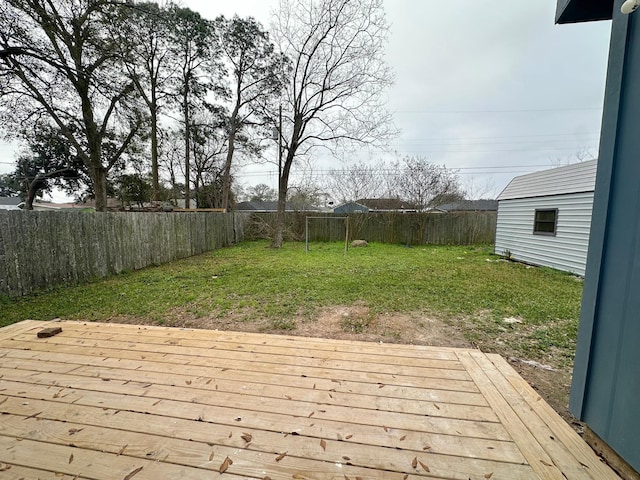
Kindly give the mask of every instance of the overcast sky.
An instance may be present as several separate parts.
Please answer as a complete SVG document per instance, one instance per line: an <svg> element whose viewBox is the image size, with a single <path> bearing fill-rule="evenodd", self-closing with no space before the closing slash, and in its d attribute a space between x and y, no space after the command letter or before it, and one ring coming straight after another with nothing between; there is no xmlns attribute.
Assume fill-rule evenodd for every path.
<svg viewBox="0 0 640 480"><path fill-rule="evenodd" d="M400 155L424 155L432 162L457 169L464 183L472 181L477 192L490 187L489 195L497 195L513 176L550 167L569 160L585 149L597 156L611 22L601 22L573 25L554 25L555 0L462 0L454 1L416 0L384 0L386 11L391 26L387 58L396 75L396 84L388 93L388 105L401 132L390 147ZM183 0L184 4L208 18L224 15L252 16L268 27L271 11L277 7L278 0L235 0L227 2L208 0ZM256 167L239 172L238 179L244 184L268 183L275 187L275 175L259 174ZM12 147L0 144L0 174L11 170ZM331 165L331 159L323 158L321 169ZM392 154L378 153L373 158L391 158Z"/></svg>

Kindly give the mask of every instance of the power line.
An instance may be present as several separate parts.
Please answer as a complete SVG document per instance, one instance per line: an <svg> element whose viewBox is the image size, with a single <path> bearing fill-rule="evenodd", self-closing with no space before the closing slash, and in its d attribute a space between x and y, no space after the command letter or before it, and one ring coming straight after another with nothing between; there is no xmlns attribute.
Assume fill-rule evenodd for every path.
<svg viewBox="0 0 640 480"><path fill-rule="evenodd" d="M601 110L603 107L576 107L574 108L525 109L502 109L472 110L474 109L466 110L395 110L391 113L414 114L457 114L488 113L529 113L552 112L567 112L580 111Z"/></svg>
<svg viewBox="0 0 640 480"><path fill-rule="evenodd" d="M519 152L532 152L536 153L547 152L570 151L576 151L576 146L568 146L566 147L540 148L525 148L490 150L454 150L432 149L426 148L422 149L416 148L403 149L402 153L409 153L426 155L435 153L450 154L486 153L491 154L495 154Z"/></svg>
<svg viewBox="0 0 640 480"><path fill-rule="evenodd" d="M414 145L421 146L419 145L430 146L456 146L493 145L537 145L560 144L564 144L576 141L568 139L563 140L540 140L524 141L502 142L479 142L457 143L438 142L434 143L424 142L417 140L394 144L390 145Z"/></svg>
<svg viewBox="0 0 640 480"><path fill-rule="evenodd" d="M596 135L599 136L601 132L586 132L580 133L572 132L570 133L561 133L539 134L515 135L494 136L472 137L460 137L460 139L467 140L490 139L515 138L543 137L573 136L592 136ZM425 137L424 140L441 140L441 137Z"/></svg>

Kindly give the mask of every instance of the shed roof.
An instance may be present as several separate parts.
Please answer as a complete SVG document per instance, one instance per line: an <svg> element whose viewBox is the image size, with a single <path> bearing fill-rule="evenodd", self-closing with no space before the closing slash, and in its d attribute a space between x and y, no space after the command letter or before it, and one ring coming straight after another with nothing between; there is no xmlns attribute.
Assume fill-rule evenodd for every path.
<svg viewBox="0 0 640 480"><path fill-rule="evenodd" d="M532 173L516 177L511 181L498 197L498 200L502 200L522 198L528 198L594 191L597 166L597 159Z"/></svg>

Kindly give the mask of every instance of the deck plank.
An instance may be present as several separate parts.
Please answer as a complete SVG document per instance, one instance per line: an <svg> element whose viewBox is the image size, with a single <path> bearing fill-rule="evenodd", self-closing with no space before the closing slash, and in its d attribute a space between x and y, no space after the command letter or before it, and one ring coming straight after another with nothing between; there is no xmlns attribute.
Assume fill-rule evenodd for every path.
<svg viewBox="0 0 640 480"><path fill-rule="evenodd" d="M449 476L456 479L467 480L469 476L480 477L490 472L498 479L533 478L527 468L517 464L457 457L429 453L368 446L352 443L347 445L334 440L325 441L324 447L318 442L303 441L295 436L271 435L272 444L264 442L264 449L259 450L253 440L259 441L264 432L251 430L252 439L249 448L225 445L219 441L200 442L140 433L138 429L146 423L146 419L140 418L130 426L136 432L63 421L3 415L0 419L0 430L3 435L17 437L25 431L29 432L25 439L63 446L73 443L74 448L93 452L105 452L128 458L132 462L149 460L181 466L217 471L223 460L228 457L234 462L229 471L246 476L260 478L261 472L268 471L270 477L291 478L299 472L311 473L312 478L331 473L364 478L386 478L392 474L408 474L413 472L412 459L418 457L429 466L430 473L437 477ZM287 456L278 459L284 451ZM308 458L311 452L313 459Z"/></svg>
<svg viewBox="0 0 640 480"><path fill-rule="evenodd" d="M1 380L17 382L27 381L29 385L40 385L52 388L63 386L77 390L101 394L112 393L120 394L126 397L161 400L170 399L177 408L196 407L203 412L221 405L231 405L236 413L235 417L271 413L291 416L295 418L308 418L329 420L346 423L364 423L375 426L411 430L417 422L425 432L445 434L453 429L468 437L502 440L509 439L501 423L468 420L362 409L358 406L344 407L323 403L319 404L285 399L272 399L265 397L251 397L239 392L231 394L213 391L203 391L185 386L170 387L145 382L111 381L101 378L42 372L34 372L27 376L15 369L5 369L0 367ZM196 419L199 415L195 413L191 418Z"/></svg>
<svg viewBox="0 0 640 480"><path fill-rule="evenodd" d="M24 321L6 326L0 329L0 342L4 340L12 338L19 333L22 333L41 327L47 323L47 322L36 321L32 320L24 320Z"/></svg>
<svg viewBox="0 0 640 480"><path fill-rule="evenodd" d="M412 358L416 358L415 352L419 352L418 358L426 358L448 360L457 360L456 352L459 348L436 346L412 345L388 343L376 343L353 340L333 339L284 335L266 335L257 333L224 331L203 329L121 324L117 323L100 323L100 331L124 332L130 334L139 334L146 337L150 336L177 339L191 339L195 338L227 344L232 343L243 345L276 345L293 348L297 348L303 342L306 350L320 350L351 353L355 352L379 354L383 351L385 356L391 357L396 356ZM95 331L95 324L91 322L73 321L64 321L68 329L84 332L90 332Z"/></svg>
<svg viewBox="0 0 640 480"><path fill-rule="evenodd" d="M365 375L369 373L390 375L404 375L416 377L449 379L454 380L470 381L470 377L463 369L442 367L442 368L415 366L398 366L385 363L373 363L354 360L334 360L330 358L312 358L296 355L292 352L287 355L264 354L247 351L236 351L232 352L211 348L180 346L165 343L157 344L151 344L140 342L136 337L129 340L109 339L95 339L62 335L58 335L54 337L38 340L38 344L44 344L72 346L88 346L99 349L123 350L170 355L181 354L205 361L222 363L231 361L238 362L246 361L268 365L273 364L281 367L303 369L316 369L320 368L334 370L338 372L342 371L342 375ZM27 334L19 334L14 337L17 342L29 342L34 340Z"/></svg>
<svg viewBox="0 0 640 480"><path fill-rule="evenodd" d="M499 422L498 418L490 407L430 401L426 399L417 399L409 402L399 396L377 396L370 386L367 393L345 393L309 387L301 387L286 385L284 391L281 385L275 385L263 376L262 383L254 383L244 378L224 379L192 374L188 372L175 373L163 372L152 372L141 369L128 368L120 361L118 367L76 365L49 360L45 363L32 360L18 360L4 357L1 368L19 370L24 375L31 375L36 372L45 373L71 374L84 377L117 380L126 382L150 383L164 387L187 386L189 392L200 390L216 395L242 393L243 396L266 398L291 402L302 402L312 405L332 405L344 407L350 407L356 403L360 409L379 411L403 413L489 422Z"/></svg>
<svg viewBox="0 0 640 480"><path fill-rule="evenodd" d="M270 430L274 425L258 424L241 426L219 422L197 422L173 416L169 417L147 412L125 411L115 409L47 401L29 398L27 403L24 397L9 397L1 406L3 412L7 414L62 421L66 420L81 424L144 433L151 435L208 443L212 442L238 448L250 448L241 436L248 431L261 431L260 435L251 437L251 448L261 451L269 451L286 437L290 451L305 450L308 442L319 446L321 440L325 440L328 450L346 448L355 443L361 447L371 446L395 449L399 445L407 452L413 451L415 456L424 452L426 446L431 454L474 458L519 464L525 463L524 458L513 442L495 441L448 435L431 435L425 432L374 428L363 425L350 426L328 421L298 423L301 427L294 430L286 428L279 432ZM140 413L144 413L145 422L139 422ZM309 427L310 423L315 423L314 427Z"/></svg>
<svg viewBox="0 0 640 480"><path fill-rule="evenodd" d="M83 354L62 353L46 351L0 348L0 354L8 365L15 366L21 362L31 360L37 362L45 360L53 365L68 365L68 367L60 366L61 371L70 371L80 366L91 365L168 374L179 373L195 377L210 378L214 377L218 382L231 381L244 381L258 384L265 383L280 387L313 389L335 394L368 395L372 389L370 383L345 380L336 381L331 379L273 373L267 377L262 373L244 370L240 370L225 368L215 368L175 362L169 363L164 356L161 362L142 360L137 355L136 360L95 355L90 355L91 350ZM377 396L465 405L488 406L486 401L473 384L473 392L439 389L435 382L430 382L422 387L411 387L400 385L386 385L375 392Z"/></svg>
<svg viewBox="0 0 640 480"><path fill-rule="evenodd" d="M56 472L41 470L22 466L5 464L7 469L1 472L3 480L29 480L33 479L42 480L89 480L90 477L79 475L72 475Z"/></svg>
<svg viewBox="0 0 640 480"><path fill-rule="evenodd" d="M464 370L457 358L424 358L412 356L387 355L388 350L385 345L380 345L376 352L346 351L315 349L308 348L305 341L305 349L301 350L296 344L282 344L271 341L258 344L220 341L220 339L186 338L148 335L148 331L140 331L124 333L119 332L88 331L67 329L67 338L78 338L86 341L91 340L103 340L139 343L150 346L157 345L169 345L218 350L221 358L238 358L238 354L249 353L254 356L262 354L303 359L325 361L342 361L390 365L444 369ZM304 362L297 365L304 365L308 363Z"/></svg>
<svg viewBox="0 0 640 480"><path fill-rule="evenodd" d="M553 464L552 459L531 433L511 407L501 391L494 385L491 378L477 361L478 357L469 352L460 352L458 356L474 379L492 407L498 415L531 466L540 476L544 480L561 480L565 478L559 468Z"/></svg>
<svg viewBox="0 0 640 480"><path fill-rule="evenodd" d="M535 413L538 422L544 422L549 431L542 429L542 435L537 435L540 441L552 454L556 463L569 463L572 469L577 469L580 474L586 473L595 480L614 480L619 478L595 453L569 425L563 421L547 403L543 401L540 396L501 356L495 354L486 356L503 376L504 380L508 381L517 394L512 396L517 403L517 411L524 415ZM509 387L503 384L505 389Z"/></svg>
<svg viewBox="0 0 640 480"><path fill-rule="evenodd" d="M52 323L64 330L53 338L37 339L36 330L52 324L27 322L0 332L0 464L8 466L9 478L74 478L122 480L133 473L133 480L157 478L353 479L358 478L412 480L431 478L469 480L560 479L592 480L617 478L570 429L502 359L475 350L359 342L73 321ZM223 475L218 471L225 458L232 459Z"/></svg>
<svg viewBox="0 0 640 480"><path fill-rule="evenodd" d="M437 378L397 373L381 373L373 371L362 372L322 367L304 367L293 365L284 365L275 361L264 363L244 359L226 360L217 360L212 356L205 357L180 353L162 353L144 349L135 343L117 346L112 345L101 348L93 344L79 345L68 342L43 339L36 341L11 340L10 348L46 352L60 352L120 359L153 361L161 364L198 366L212 368L212 372L234 371L238 373L249 372L272 375L277 374L303 378L311 378L329 380L335 383L346 381L420 388L426 387L451 391L478 393L478 388L470 378L463 379ZM413 370L405 373L417 373Z"/></svg>

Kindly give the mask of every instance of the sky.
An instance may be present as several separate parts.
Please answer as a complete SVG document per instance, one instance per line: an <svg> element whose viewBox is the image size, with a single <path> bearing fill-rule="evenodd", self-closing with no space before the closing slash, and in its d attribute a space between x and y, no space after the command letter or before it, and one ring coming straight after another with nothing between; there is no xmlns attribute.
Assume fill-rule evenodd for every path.
<svg viewBox="0 0 640 480"><path fill-rule="evenodd" d="M389 144L389 151L369 152L363 160L394 159L396 155L420 155L435 163L457 171L464 187L475 197L495 197L514 176L597 156L611 23L607 21L573 25L554 25L556 0L462 0L454 1L416 0L383 0L390 29L386 58L395 73L396 83L387 93L387 105L401 134ZM278 7L278 0L183 0L183 4L211 19L219 15L252 16L268 28L272 11ZM275 187L277 178L272 166L247 166L237 173L237 179L246 186L264 182ZM9 171L15 145L0 144L0 174ZM341 168L341 161L325 155L317 158L317 169Z"/></svg>

